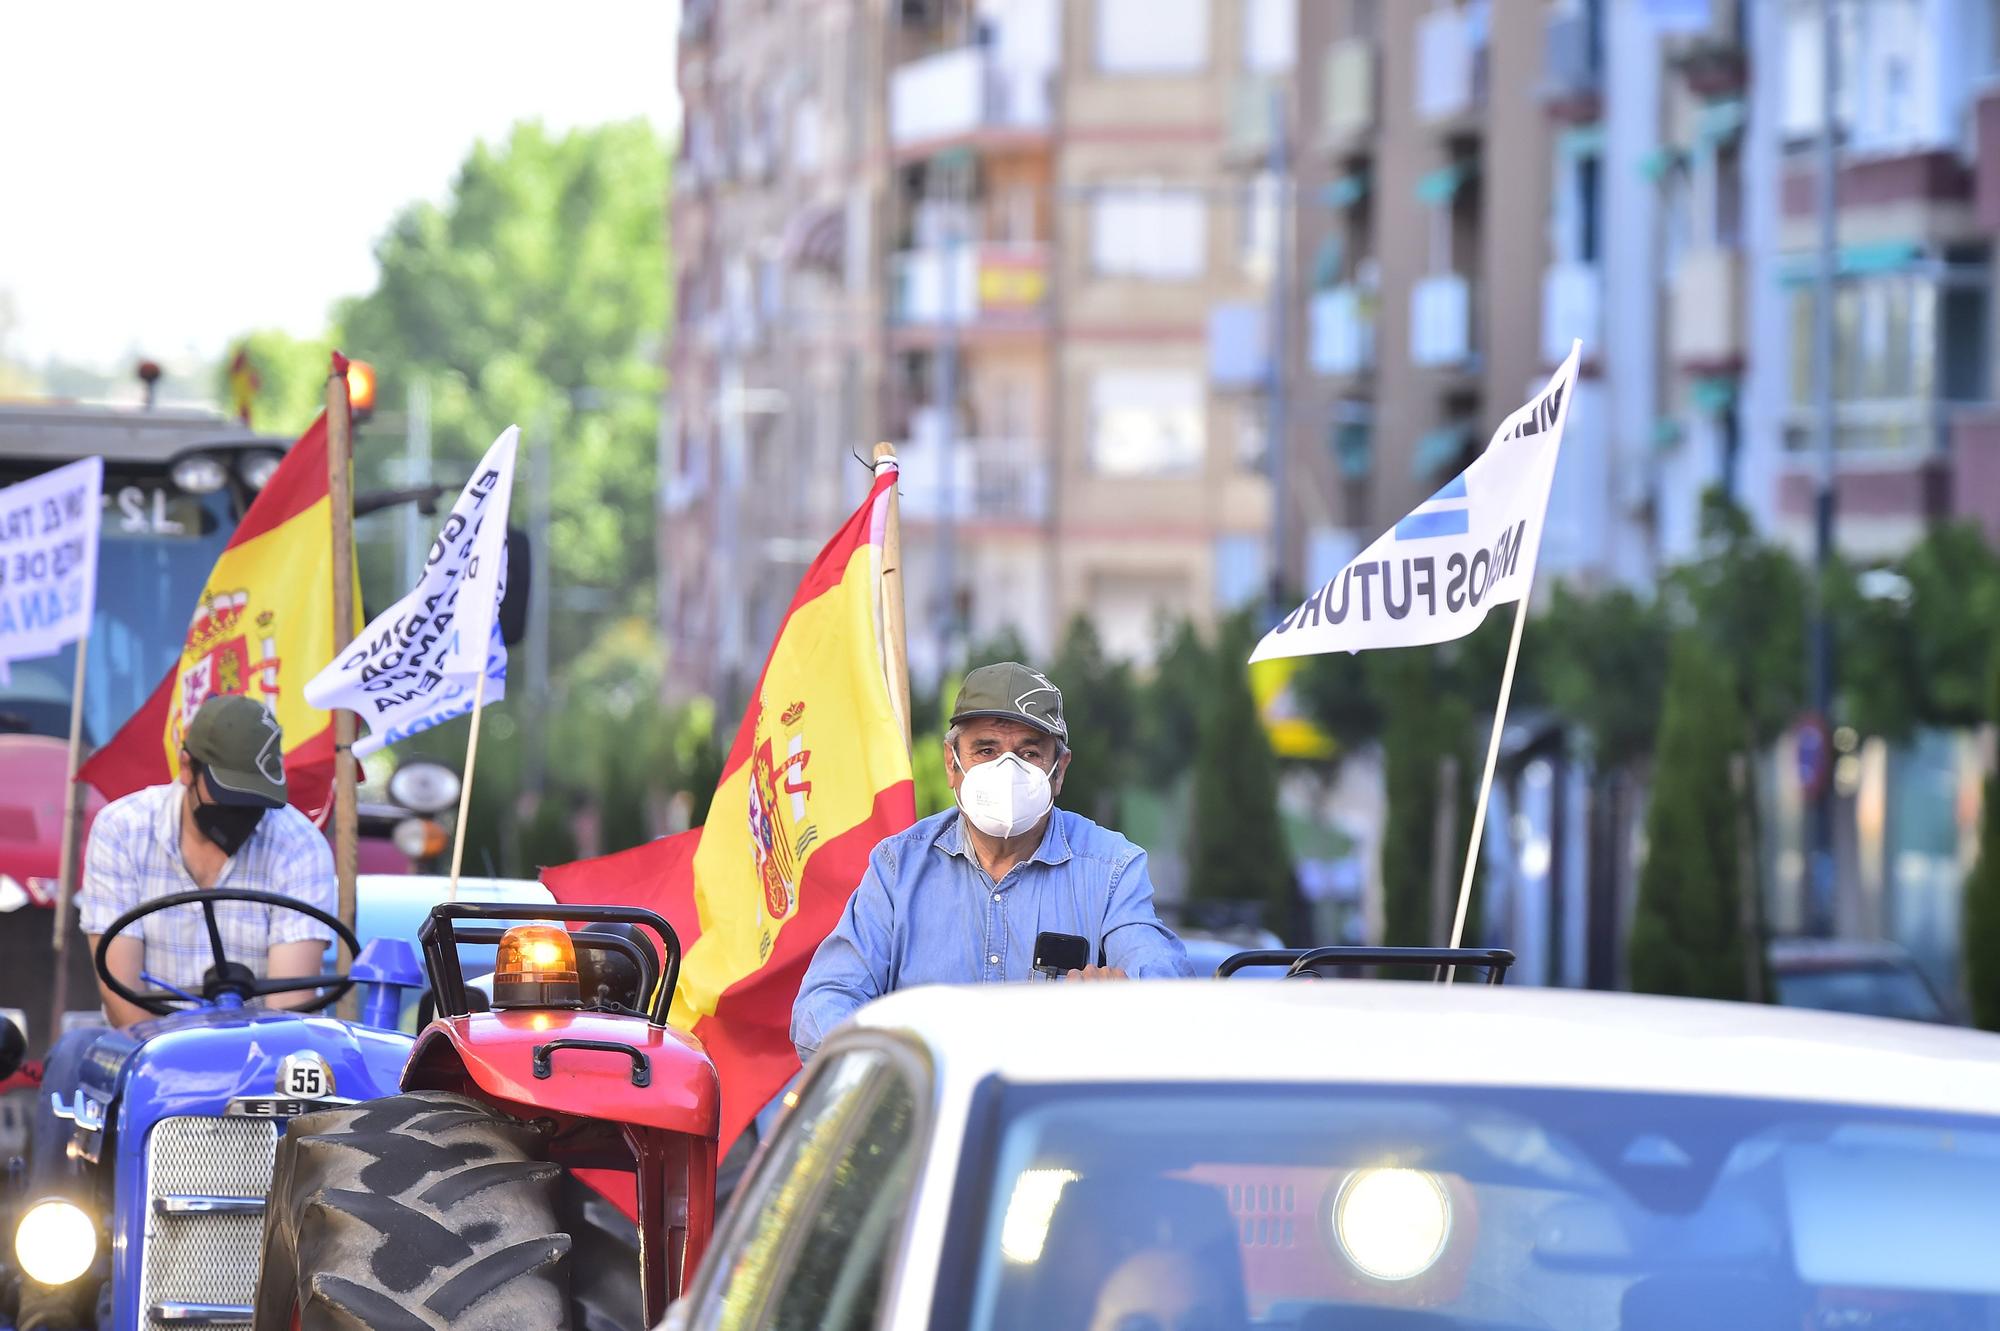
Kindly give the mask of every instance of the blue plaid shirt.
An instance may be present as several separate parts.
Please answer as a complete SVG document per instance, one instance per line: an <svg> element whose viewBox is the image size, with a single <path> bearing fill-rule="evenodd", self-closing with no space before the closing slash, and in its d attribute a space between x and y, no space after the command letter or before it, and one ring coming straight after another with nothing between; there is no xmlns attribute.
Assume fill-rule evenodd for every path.
<svg viewBox="0 0 2000 1331"><path fill-rule="evenodd" d="M995 883L967 846L961 814L954 807L881 841L834 931L819 946L809 966L793 1011L791 1035L801 1061L810 1061L827 1034L865 1003L894 990L922 984L1022 981L1031 979L1036 934L1046 931L1083 936L1094 961L1101 945L1108 964L1136 977L1179 978L1194 974L1180 941L1157 919L1145 852L1126 838L1071 811L1054 810L1039 848Z"/></svg>
<svg viewBox="0 0 2000 1331"><path fill-rule="evenodd" d="M199 890L182 857L180 838L184 786L172 783L137 791L105 806L91 826L78 899L82 933L95 938L121 915L147 901L175 893ZM260 890L286 896L333 913L338 903L330 843L310 821L290 806L266 812L248 841L223 865L214 887ZM144 970L165 984L198 993L204 973L215 963L201 909L193 904L148 916L135 927L145 946ZM274 944L312 940L331 941L331 930L304 914L254 903L220 902L215 910L228 959L249 967L260 979L265 975L268 949Z"/></svg>

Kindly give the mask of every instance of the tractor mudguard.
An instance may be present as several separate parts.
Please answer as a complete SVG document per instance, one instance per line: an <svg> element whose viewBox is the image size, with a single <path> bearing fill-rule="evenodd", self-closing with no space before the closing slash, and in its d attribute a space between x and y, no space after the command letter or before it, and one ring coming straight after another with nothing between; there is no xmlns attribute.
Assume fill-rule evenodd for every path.
<svg viewBox="0 0 2000 1331"><path fill-rule="evenodd" d="M444 1090L481 1096L509 1106L522 1115L559 1114L649 1128L714 1142L718 1134L719 1088L716 1072L697 1041L675 1028L651 1026L637 1017L537 1008L488 1012L435 1020L419 1036L403 1075L404 1090Z"/></svg>

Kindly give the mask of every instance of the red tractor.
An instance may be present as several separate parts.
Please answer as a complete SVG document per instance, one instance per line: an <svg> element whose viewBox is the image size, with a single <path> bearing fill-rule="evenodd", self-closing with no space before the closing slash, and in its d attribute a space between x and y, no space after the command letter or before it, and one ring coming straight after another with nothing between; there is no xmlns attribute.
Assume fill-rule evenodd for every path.
<svg viewBox="0 0 2000 1331"><path fill-rule="evenodd" d="M266 1214L254 1327L259 1331L327 1331L568 1327L583 1331L634 1331L657 1323L698 1264L712 1229L719 1091L715 1069L696 1041L665 1023L681 960L678 939L662 916L637 908L460 903L436 906L420 933L435 1011L415 1041L398 1095L298 1116L279 1145ZM494 947L490 997L466 983L459 946Z"/></svg>

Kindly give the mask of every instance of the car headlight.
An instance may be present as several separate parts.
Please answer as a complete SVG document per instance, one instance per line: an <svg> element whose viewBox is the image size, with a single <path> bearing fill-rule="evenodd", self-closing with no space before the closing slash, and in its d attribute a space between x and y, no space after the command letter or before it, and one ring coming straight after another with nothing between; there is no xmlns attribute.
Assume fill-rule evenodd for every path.
<svg viewBox="0 0 2000 1331"><path fill-rule="evenodd" d="M85 1274L94 1262L98 1240L96 1223L88 1213L68 1200L52 1199L37 1203L26 1212L16 1228L15 1253L20 1269L33 1280L45 1286L64 1286Z"/></svg>
<svg viewBox="0 0 2000 1331"><path fill-rule="evenodd" d="M176 487L189 494L207 494L221 490L227 483L228 471L219 459L205 453L192 453L177 459L170 468L170 476Z"/></svg>
<svg viewBox="0 0 2000 1331"><path fill-rule="evenodd" d="M1443 1253L1450 1232L1452 1215L1449 1196L1439 1178L1428 1172L1403 1168L1377 1168L1357 1171L1345 1179L1334 1201L1333 1229L1343 1255L1363 1274L1381 1281L1397 1282L1412 1279L1429 1270Z"/></svg>
<svg viewBox="0 0 2000 1331"><path fill-rule="evenodd" d="M258 451L245 454L238 458L237 471L246 486L255 491L261 491L269 482L283 460L283 454L266 451Z"/></svg>

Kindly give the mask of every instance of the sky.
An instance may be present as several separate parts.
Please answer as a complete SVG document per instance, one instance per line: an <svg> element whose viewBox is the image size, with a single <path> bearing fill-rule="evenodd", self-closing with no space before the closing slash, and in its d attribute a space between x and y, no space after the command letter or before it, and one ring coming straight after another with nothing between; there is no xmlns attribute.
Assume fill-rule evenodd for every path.
<svg viewBox="0 0 2000 1331"><path fill-rule="evenodd" d="M111 369L139 353L163 360L216 357L239 332L273 325L303 337L323 331L334 300L373 286L373 245L402 207L420 197L443 201L457 166L476 141L500 139L516 120L538 118L555 130L643 116L668 135L678 119L675 71L676 0L596 0L565 6L510 0L350 0L338 5L200 0L177 4L67 0L7 6L0 23L0 312L11 301L13 321L0 351L35 366L53 358Z"/></svg>

